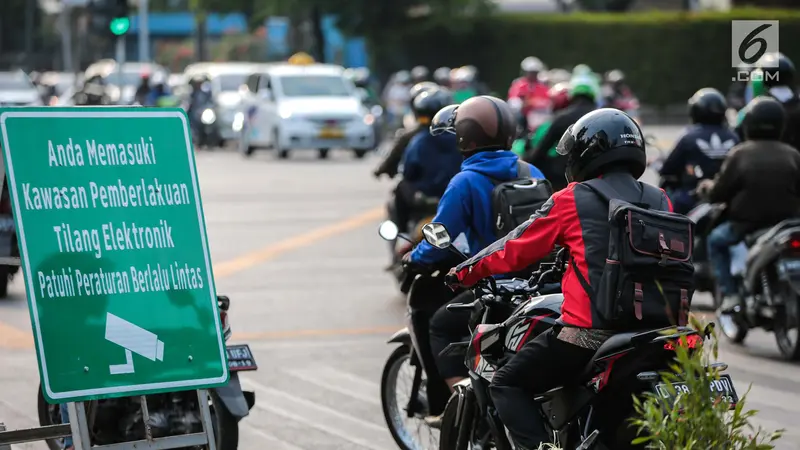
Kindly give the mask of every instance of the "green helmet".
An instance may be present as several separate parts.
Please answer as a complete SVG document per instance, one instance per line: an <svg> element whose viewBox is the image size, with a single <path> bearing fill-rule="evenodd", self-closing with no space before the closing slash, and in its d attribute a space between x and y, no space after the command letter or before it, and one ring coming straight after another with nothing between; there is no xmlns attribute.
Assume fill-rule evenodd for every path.
<svg viewBox="0 0 800 450"><path fill-rule="evenodd" d="M571 99L579 95L585 96L593 99L597 99L598 89L594 80L588 75L574 77L570 82L569 93L569 98Z"/></svg>

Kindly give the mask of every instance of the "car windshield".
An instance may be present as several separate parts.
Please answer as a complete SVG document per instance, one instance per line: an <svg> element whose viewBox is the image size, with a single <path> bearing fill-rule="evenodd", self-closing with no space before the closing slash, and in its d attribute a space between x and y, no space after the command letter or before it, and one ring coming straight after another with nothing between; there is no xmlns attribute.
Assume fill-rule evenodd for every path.
<svg viewBox="0 0 800 450"><path fill-rule="evenodd" d="M218 83L219 83L220 91L224 92L233 91L237 91L241 85L246 83L247 75L245 74L225 74L223 75L219 75L215 77Z"/></svg>
<svg viewBox="0 0 800 450"><path fill-rule="evenodd" d="M300 75L296 76L284 76L280 77L280 83L283 95L288 97L311 96L348 96L352 94L343 77L339 76L317 75Z"/></svg>
<svg viewBox="0 0 800 450"><path fill-rule="evenodd" d="M21 75L15 75L5 74L0 76L0 90L8 91L21 90L30 90L34 88L30 81L25 76Z"/></svg>

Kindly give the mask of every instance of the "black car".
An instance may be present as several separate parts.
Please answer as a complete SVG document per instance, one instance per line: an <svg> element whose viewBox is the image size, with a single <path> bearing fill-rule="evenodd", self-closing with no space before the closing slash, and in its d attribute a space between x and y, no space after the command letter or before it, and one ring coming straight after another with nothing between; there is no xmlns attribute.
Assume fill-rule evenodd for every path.
<svg viewBox="0 0 800 450"><path fill-rule="evenodd" d="M7 297L8 285L13 276L19 271L19 251L15 226L11 205L9 192L6 180L4 178L2 190L2 196L0 200L0 298ZM9 258L15 258L16 260L12 262Z"/></svg>

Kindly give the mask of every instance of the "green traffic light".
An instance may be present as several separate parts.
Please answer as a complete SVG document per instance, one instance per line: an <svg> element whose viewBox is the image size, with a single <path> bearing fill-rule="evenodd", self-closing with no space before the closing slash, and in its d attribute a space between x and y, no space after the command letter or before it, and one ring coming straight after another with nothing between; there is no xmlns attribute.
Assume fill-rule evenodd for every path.
<svg viewBox="0 0 800 450"><path fill-rule="evenodd" d="M111 32L115 35L119 36L125 34L129 30L130 24L130 19L127 17L120 17L112 19L109 26Z"/></svg>

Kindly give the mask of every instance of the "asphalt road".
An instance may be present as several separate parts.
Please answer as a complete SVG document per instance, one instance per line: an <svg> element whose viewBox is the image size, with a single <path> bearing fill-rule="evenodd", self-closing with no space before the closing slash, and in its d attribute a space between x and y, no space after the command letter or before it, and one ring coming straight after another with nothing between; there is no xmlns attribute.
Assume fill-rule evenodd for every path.
<svg viewBox="0 0 800 450"><path fill-rule="evenodd" d="M382 270L388 260L387 247L375 233L391 183L387 180L375 181L370 174L376 159L355 160L350 153L336 151L328 161L317 161L315 152L297 152L288 160L278 160L266 151L246 160L234 152L203 152L197 158L217 284L221 293L230 295L233 341L250 343L261 369L243 375L244 386L257 392L257 405L241 424L241 450L354 449L382 450L396 448L385 426L380 408L379 385L383 363L393 347L385 344L386 337L404 325L405 306L390 276ZM800 450L800 367L780 361L772 335L753 331L743 348L723 345L720 359L730 364L729 370L740 394L752 386L747 405L760 410L758 422L769 429L786 428L790 430L779 448ZM0 302L0 420L10 429L37 426L35 403L38 375L22 281L14 280L9 298ZM652 127L644 130L668 142L679 133L675 127ZM23 448L45 449L43 442L17 446ZM709 302L698 296L697 305ZM64 333L71 331L68 323L64 323Z"/></svg>

